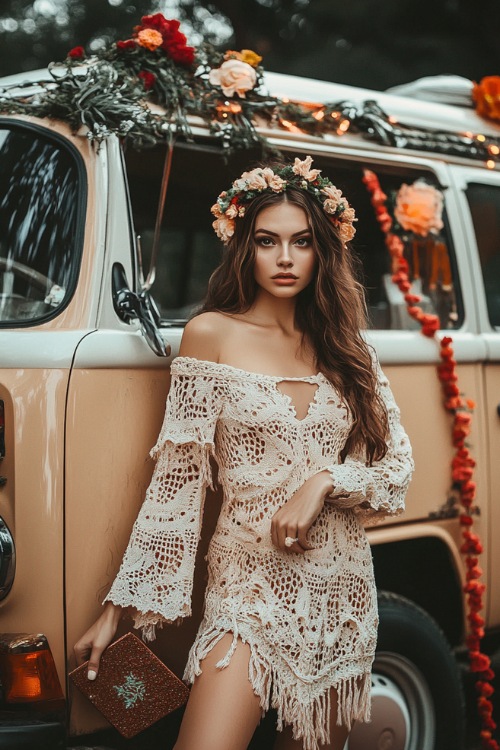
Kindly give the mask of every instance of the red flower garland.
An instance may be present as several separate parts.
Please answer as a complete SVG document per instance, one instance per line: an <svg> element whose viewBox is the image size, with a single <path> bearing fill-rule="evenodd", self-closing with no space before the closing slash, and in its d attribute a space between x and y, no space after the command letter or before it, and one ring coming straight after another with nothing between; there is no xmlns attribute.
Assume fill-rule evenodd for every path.
<svg viewBox="0 0 500 750"><path fill-rule="evenodd" d="M479 536L472 531L476 485L472 478L476 463L470 453L465 441L470 432L471 412L475 406L474 402L463 398L459 388L451 336L445 336L439 341L441 362L437 370L444 398L444 408L453 415L452 430L452 441L455 451L451 466L452 486L458 496L462 511L459 517L463 541L460 550L464 558L466 569L466 582L463 589L466 596L469 630L466 642L469 653L470 671L476 675L477 708L482 728L480 734L482 748L486 750L500 750L500 746L491 733L496 729L496 724L492 717L493 705L489 699L495 691L490 682L495 678L489 657L480 651L481 641L484 636L484 619L479 613L483 608L483 596L486 586L479 581L483 572L478 563L478 559L483 550ZM420 323L422 334L434 339L441 325L438 316L424 313L418 305L422 298L410 292L409 265L403 255L404 244L400 237L391 231L393 222L386 208L387 197L381 188L377 175L372 171L364 169L363 181L370 193L377 220L385 237L385 242L392 259L392 280L404 295L409 315Z"/></svg>
<svg viewBox="0 0 500 750"><path fill-rule="evenodd" d="M156 31L161 37L158 47L161 50L176 63L188 67L192 66L195 58L195 48L187 45L187 38L179 29L181 23L177 20L168 20L160 13L141 17L141 25L136 26L134 29L133 39L117 42L116 45L119 50L123 50L134 49L138 46L146 46L141 41L141 32L148 30Z"/></svg>

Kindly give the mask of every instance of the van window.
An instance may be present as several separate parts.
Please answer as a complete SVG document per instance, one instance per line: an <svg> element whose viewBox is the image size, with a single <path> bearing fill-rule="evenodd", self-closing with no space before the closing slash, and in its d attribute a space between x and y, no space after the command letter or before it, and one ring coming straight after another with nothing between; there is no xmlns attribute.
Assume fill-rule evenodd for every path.
<svg viewBox="0 0 500 750"><path fill-rule="evenodd" d="M224 163L220 148L206 145L179 144L175 147L162 231L156 280L152 290L165 322L186 320L203 301L209 276L219 262L222 246L212 229L210 208L221 191L227 188L236 177L258 161L258 156L245 151L237 152ZM390 259L365 186L362 181L364 166L377 171L383 189L391 198L403 183L411 184L420 177L438 187L434 173L390 165L377 166L335 157L315 157L314 166L319 168L341 189L355 209L358 217L356 236L353 245L362 262L364 280L367 290L371 327L378 329L415 329L420 326L407 315L403 296L391 281ZM431 240L408 239L406 254L415 278L412 291L421 294L423 311L439 314L443 329L459 327L463 318L456 266L446 215L443 215L445 226L440 238L441 251L446 255L448 273L443 276L433 254L435 243ZM137 152L130 150L125 154L135 230L141 237L145 266L147 271L152 241L165 152L164 148ZM293 156L306 156L294 152Z"/></svg>
<svg viewBox="0 0 500 750"><path fill-rule="evenodd" d="M500 187L496 186L476 183L470 183L467 188L466 193L470 208L475 231L484 284L488 313L490 322L493 327L500 327Z"/></svg>
<svg viewBox="0 0 500 750"><path fill-rule="evenodd" d="M23 326L42 321L57 314L68 302L75 284L79 266L84 223L77 218L85 211L83 181L73 150L64 144L63 139L48 135L41 128L2 121L0 125L0 325Z"/></svg>

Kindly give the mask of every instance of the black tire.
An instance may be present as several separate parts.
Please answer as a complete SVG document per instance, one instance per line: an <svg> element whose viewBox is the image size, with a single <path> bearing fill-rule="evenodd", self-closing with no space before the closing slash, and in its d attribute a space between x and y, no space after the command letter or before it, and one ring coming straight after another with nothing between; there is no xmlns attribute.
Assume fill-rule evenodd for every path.
<svg viewBox="0 0 500 750"><path fill-rule="evenodd" d="M379 597L379 610L380 620L377 649L372 678L373 712L372 723L355 725L348 744L349 750L369 750L381 747L397 750L463 750L465 735L465 702L459 667L448 643L437 623L422 609L406 598L392 593L380 592Z"/></svg>

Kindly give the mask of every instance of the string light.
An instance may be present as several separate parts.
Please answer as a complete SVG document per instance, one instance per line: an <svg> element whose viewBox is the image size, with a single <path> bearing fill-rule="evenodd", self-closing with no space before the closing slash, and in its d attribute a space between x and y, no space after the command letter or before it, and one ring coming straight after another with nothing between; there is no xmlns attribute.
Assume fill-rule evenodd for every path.
<svg viewBox="0 0 500 750"><path fill-rule="evenodd" d="M302 133L301 129L288 120L280 119L280 122L285 128L291 132L298 133Z"/></svg>

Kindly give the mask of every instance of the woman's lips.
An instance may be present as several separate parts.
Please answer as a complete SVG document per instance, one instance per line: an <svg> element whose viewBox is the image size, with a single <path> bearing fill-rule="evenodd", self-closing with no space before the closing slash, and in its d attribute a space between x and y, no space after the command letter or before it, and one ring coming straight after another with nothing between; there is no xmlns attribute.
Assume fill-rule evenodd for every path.
<svg viewBox="0 0 500 750"><path fill-rule="evenodd" d="M279 277L279 276L272 279L276 284L281 285L293 285L297 280L297 278L295 277L290 276L286 277L283 276Z"/></svg>

